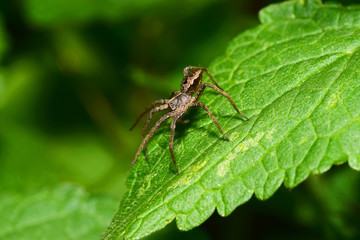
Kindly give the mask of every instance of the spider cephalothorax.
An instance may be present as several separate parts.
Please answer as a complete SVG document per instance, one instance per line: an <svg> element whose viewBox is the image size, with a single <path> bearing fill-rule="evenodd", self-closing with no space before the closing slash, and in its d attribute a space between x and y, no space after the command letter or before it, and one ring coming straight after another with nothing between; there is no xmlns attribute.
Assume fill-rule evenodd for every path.
<svg viewBox="0 0 360 240"><path fill-rule="evenodd" d="M174 91L171 98L158 100L152 103L138 118L130 129L132 130L144 114L151 109L146 122L143 128L142 133L143 140L132 162L132 166L135 163L141 151L144 149L146 154L146 159L148 162L148 157L146 145L147 142L154 133L161 123L170 118L173 117L171 124L171 133L169 147L173 162L177 172L179 174L173 150L173 142L176 124L177 121L183 121L179 119L187 112L189 107L200 107L204 109L212 119L223 136L228 140L229 139L223 132L215 117L206 106L198 101L203 92L206 87L210 87L224 96L228 99L238 113L247 119L248 119L245 115L241 113L234 103L229 95L220 88L213 77L206 68L189 66L184 69L184 78L181 84L181 91ZM168 109L171 111L158 120L146 136L145 133L153 113ZM202 82L202 74L204 70L207 73L216 86L208 83L201 84ZM160 106L153 108L154 106L162 103ZM193 95L197 92L195 98Z"/></svg>

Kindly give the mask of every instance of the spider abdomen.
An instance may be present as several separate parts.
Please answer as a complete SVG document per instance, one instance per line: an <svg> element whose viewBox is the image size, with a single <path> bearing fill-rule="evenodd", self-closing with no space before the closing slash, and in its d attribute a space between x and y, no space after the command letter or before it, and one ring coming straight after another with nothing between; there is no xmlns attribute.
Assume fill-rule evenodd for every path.
<svg viewBox="0 0 360 240"><path fill-rule="evenodd" d="M198 89L201 84L202 80L202 70L197 70L187 74L184 78L181 85L181 91L182 93L186 93L189 95L193 95Z"/></svg>

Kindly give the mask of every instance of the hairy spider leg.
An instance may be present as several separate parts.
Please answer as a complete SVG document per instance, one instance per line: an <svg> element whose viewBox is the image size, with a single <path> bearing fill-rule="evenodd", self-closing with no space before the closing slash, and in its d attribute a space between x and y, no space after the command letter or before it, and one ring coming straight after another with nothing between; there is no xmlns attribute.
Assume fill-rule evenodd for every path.
<svg viewBox="0 0 360 240"><path fill-rule="evenodd" d="M156 101L155 101L151 103L151 105L146 108L140 115L136 120L134 124L131 126L130 131L134 128L143 116L151 109L156 105L159 104L164 104L168 103L168 100L166 99L161 99Z"/></svg>
<svg viewBox="0 0 360 240"><path fill-rule="evenodd" d="M143 140L131 164L132 166L136 161L140 153L143 149L146 143L154 133L158 127L159 127L161 123L179 113L176 112L170 112L168 113L159 119L148 133Z"/></svg>
<svg viewBox="0 0 360 240"><path fill-rule="evenodd" d="M167 104L163 105L162 105L151 110L149 114L146 122L142 130L142 139L144 139L147 128L151 120L152 116L152 114L160 111L165 110L169 108L169 105ZM145 143L144 149L146 157L146 161L149 162L148 157L147 147Z"/></svg>
<svg viewBox="0 0 360 240"><path fill-rule="evenodd" d="M174 163L177 174L179 174L178 168L176 162L173 150L173 143L175 131L176 125L176 123L181 116L181 115L179 116L175 116L171 123L171 132L169 144L169 147L172 158L173 163Z"/></svg>
<svg viewBox="0 0 360 240"><path fill-rule="evenodd" d="M184 71L184 76L188 75L190 69L191 70L200 70L205 71L210 78L219 89L222 89L217 83L214 78L210 73L208 69L204 67L197 67L193 66L189 66L185 68Z"/></svg>
<svg viewBox="0 0 360 240"><path fill-rule="evenodd" d="M190 107L200 107L204 109L208 114L216 125L218 129L225 138L229 141L231 140L225 135L220 126L215 117L211 112L204 104L199 102L195 102L190 105Z"/></svg>
<svg viewBox="0 0 360 240"><path fill-rule="evenodd" d="M198 91L196 96L196 100L194 101L198 101L200 98L205 88L205 87L209 87L213 89L227 98L238 113L246 119L248 120L248 116L247 118L243 113L241 113L231 98L227 93L213 85L208 83L203 83L205 84L201 85Z"/></svg>

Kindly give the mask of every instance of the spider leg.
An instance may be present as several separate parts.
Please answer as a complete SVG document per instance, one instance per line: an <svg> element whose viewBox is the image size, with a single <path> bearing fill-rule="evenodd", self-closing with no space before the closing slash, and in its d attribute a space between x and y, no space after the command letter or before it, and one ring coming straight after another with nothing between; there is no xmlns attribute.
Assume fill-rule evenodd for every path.
<svg viewBox="0 0 360 240"><path fill-rule="evenodd" d="M193 70L198 67L190 66L189 66L185 68L184 69L184 76L188 75L188 74L190 70Z"/></svg>
<svg viewBox="0 0 360 240"><path fill-rule="evenodd" d="M209 87L213 89L227 98L238 113L244 117L245 119L250 120L242 113L241 113L231 98L227 93L213 85L208 83L205 83L201 85L198 91L196 96L196 100L194 101L198 101L202 94L205 88L205 87Z"/></svg>
<svg viewBox="0 0 360 240"><path fill-rule="evenodd" d="M143 116L152 108L156 105L159 104L165 104L169 101L166 99L162 99L155 101L143 111L140 115L136 120L134 124L131 126L130 131L134 128Z"/></svg>
<svg viewBox="0 0 360 240"><path fill-rule="evenodd" d="M210 73L207 68L203 67L201 67L189 66L185 68L184 71L184 76L186 76L189 72L189 70L200 70L205 71L210 78L216 86L220 89L222 89L217 83L214 78Z"/></svg>
<svg viewBox="0 0 360 240"><path fill-rule="evenodd" d="M142 130L142 139L144 139L147 128L151 120L152 116L152 114L169 108L168 104L164 104L166 105L162 105L151 110L149 114L146 122ZM148 155L146 143L144 147L146 157L146 161L149 162L148 159Z"/></svg>
<svg viewBox="0 0 360 240"><path fill-rule="evenodd" d="M140 153L143 149L146 143L154 133L158 127L159 127L161 123L170 118L176 115L178 113L174 112L170 112L160 118L155 124L145 137L142 142L131 164L132 166L135 163Z"/></svg>
<svg viewBox="0 0 360 240"><path fill-rule="evenodd" d="M178 168L176 162L173 150L173 143L175 131L176 126L176 122L180 117L181 116L178 116L174 117L174 118L171 123L171 134L170 138L169 147L171 154L173 163L174 163L177 174L179 174Z"/></svg>
<svg viewBox="0 0 360 240"><path fill-rule="evenodd" d="M186 124L190 122L190 120L186 119L187 120L178 119L177 122L184 124Z"/></svg>
<svg viewBox="0 0 360 240"><path fill-rule="evenodd" d="M199 102L195 102L190 105L190 107L200 107L204 109L208 114L216 125L218 129L225 138L229 141L230 141L228 137L225 135L220 126L215 117L211 112L204 104Z"/></svg>

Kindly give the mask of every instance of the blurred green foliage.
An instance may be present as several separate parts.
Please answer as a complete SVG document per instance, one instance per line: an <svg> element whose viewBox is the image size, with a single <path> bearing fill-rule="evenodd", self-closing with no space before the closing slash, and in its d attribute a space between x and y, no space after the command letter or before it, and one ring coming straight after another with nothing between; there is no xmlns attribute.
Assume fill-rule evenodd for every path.
<svg viewBox="0 0 360 240"><path fill-rule="evenodd" d="M112 198L104 196L86 194L81 188L65 184L51 190L45 189L32 194L28 194L22 198L18 196L10 194L0 197L0 209L2 214L0 216L0 238L9 240L32 239L44 240L49 239L81 239L88 240L92 239L96 240L106 224L107 218L113 213L116 200Z"/></svg>
<svg viewBox="0 0 360 240"><path fill-rule="evenodd" d="M257 11L272 1L262 0L234 0L168 1L164 0L114 1L83 0L79 1L59 0L0 1L0 196L14 194L22 198L46 188L53 188L65 182L81 185L89 192L109 195L118 200L125 191L125 178L130 167L130 162L141 140L139 128L129 133L129 128L140 112L153 100L169 96L171 91L178 88L182 77L182 69L189 65L208 66L212 60L224 53L228 42L239 33L257 24ZM255 200L241 207L225 220L214 216L202 227L188 233L180 233L172 226L151 237L155 239L180 238L185 236L190 239L237 239L239 232L246 238L258 238L266 236L281 237L354 237L358 233L356 227L347 223L359 218L359 196L354 189L358 189L359 176L350 174L348 169L341 168L318 178L289 193L286 189L268 201L261 203ZM323 183L327 181L342 182L349 188L337 187ZM347 0L344 4L356 4L356 0ZM273 231L258 231L259 226Z"/></svg>

